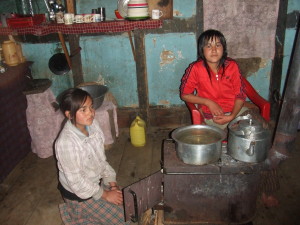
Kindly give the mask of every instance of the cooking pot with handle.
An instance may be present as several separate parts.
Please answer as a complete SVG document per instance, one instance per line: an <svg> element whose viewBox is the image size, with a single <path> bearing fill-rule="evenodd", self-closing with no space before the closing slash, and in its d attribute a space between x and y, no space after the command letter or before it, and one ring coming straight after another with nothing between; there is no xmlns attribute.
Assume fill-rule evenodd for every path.
<svg viewBox="0 0 300 225"><path fill-rule="evenodd" d="M256 163L264 161L267 157L268 151L271 145L271 133L269 129L265 129L260 122L256 120L249 114L245 116L240 116L231 121L228 126L229 131L228 144L228 154L234 158L240 161L252 163Z"/></svg>

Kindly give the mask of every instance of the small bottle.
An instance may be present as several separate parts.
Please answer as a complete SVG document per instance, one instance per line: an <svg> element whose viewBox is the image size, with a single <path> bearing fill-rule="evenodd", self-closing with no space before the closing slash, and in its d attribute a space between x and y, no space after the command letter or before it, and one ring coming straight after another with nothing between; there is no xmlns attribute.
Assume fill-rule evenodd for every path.
<svg viewBox="0 0 300 225"><path fill-rule="evenodd" d="M104 7L99 7L98 10L98 14L100 14L100 21L105 21L106 20L106 16L105 9Z"/></svg>
<svg viewBox="0 0 300 225"><path fill-rule="evenodd" d="M141 147L145 145L146 143L146 133L145 129L146 125L144 120L143 120L138 116L136 116L135 120L131 123L130 130L130 136L132 145L136 147Z"/></svg>

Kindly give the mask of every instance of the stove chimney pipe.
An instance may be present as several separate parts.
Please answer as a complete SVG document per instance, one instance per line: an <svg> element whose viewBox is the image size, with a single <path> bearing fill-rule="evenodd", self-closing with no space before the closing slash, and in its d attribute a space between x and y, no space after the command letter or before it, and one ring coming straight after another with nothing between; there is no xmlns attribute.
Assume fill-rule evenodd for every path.
<svg viewBox="0 0 300 225"><path fill-rule="evenodd" d="M298 20L298 26L295 38L294 46L289 69L287 78L286 79L283 101L274 137L273 144L268 157L267 163L272 169L279 165L280 162L288 158L296 138L300 115L300 55L300 43L299 24Z"/></svg>

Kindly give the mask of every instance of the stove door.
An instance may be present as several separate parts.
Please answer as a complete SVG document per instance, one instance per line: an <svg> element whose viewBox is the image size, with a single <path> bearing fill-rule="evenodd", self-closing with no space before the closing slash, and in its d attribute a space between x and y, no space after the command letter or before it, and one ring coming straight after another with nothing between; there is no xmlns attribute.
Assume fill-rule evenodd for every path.
<svg viewBox="0 0 300 225"><path fill-rule="evenodd" d="M127 221L132 220L133 222L137 222L145 211L150 208L161 202L163 198L162 188L162 184L163 174L159 171L133 184L128 186L122 190L123 192L124 201L125 219Z"/></svg>

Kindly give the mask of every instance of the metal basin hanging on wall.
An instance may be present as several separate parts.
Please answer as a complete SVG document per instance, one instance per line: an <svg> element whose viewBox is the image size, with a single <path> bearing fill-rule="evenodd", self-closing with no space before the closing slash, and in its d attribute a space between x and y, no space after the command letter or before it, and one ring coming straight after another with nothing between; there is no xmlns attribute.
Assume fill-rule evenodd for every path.
<svg viewBox="0 0 300 225"><path fill-rule="evenodd" d="M61 32L58 32L58 34L64 54L62 53L57 53L51 57L48 64L49 68L54 74L59 75L63 75L69 72L71 68L71 57L72 57L81 51L81 47L77 47L79 48L75 50L73 54L69 55L63 35Z"/></svg>
<svg viewBox="0 0 300 225"><path fill-rule="evenodd" d="M51 72L57 75L64 75L69 72L71 68L70 67L66 57L66 54L62 53L55 53L49 60L48 65ZM80 46L79 48L74 51L74 53L69 56L71 58L80 52L81 48Z"/></svg>
<svg viewBox="0 0 300 225"><path fill-rule="evenodd" d="M69 72L70 70L70 68L68 64L64 53L55 53L49 60L48 65L51 72L57 75L63 75Z"/></svg>

